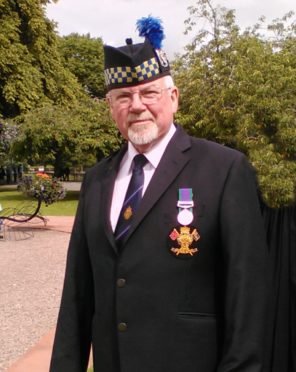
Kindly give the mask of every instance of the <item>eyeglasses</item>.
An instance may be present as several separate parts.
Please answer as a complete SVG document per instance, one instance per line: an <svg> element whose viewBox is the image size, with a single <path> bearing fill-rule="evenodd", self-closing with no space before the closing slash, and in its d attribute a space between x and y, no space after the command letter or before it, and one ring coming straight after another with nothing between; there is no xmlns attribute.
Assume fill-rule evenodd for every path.
<svg viewBox="0 0 296 372"><path fill-rule="evenodd" d="M161 99L163 91L166 91L173 88L171 87L166 88L162 88L155 86L152 86L139 90L131 92L132 91L114 91L110 92L107 96L111 101L111 105L123 108L129 108L132 103L134 94L138 94L142 104L147 105L155 104Z"/></svg>

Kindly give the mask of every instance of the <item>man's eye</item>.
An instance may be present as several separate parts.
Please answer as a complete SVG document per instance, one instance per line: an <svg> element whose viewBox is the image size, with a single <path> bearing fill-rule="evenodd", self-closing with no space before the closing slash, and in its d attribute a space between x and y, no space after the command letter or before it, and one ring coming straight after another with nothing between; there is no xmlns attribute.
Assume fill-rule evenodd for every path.
<svg viewBox="0 0 296 372"><path fill-rule="evenodd" d="M157 96L160 93L157 90L153 89L149 90L146 90L141 92L141 95L144 97L148 98L152 97L152 98Z"/></svg>
<svg viewBox="0 0 296 372"><path fill-rule="evenodd" d="M116 100L121 102L124 101L130 100L131 96L129 93L123 93L119 95L116 97Z"/></svg>

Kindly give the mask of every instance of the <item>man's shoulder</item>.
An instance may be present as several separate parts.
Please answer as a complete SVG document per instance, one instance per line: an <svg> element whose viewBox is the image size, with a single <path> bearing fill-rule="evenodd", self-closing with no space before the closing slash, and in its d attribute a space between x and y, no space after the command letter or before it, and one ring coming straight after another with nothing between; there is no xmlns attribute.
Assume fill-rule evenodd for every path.
<svg viewBox="0 0 296 372"><path fill-rule="evenodd" d="M104 158L99 161L94 165L87 170L86 173L86 178L103 177L106 175L106 172L113 168L114 164L116 163L116 159L119 155L120 150L117 150L107 157Z"/></svg>
<svg viewBox="0 0 296 372"><path fill-rule="evenodd" d="M211 177L225 179L231 174L253 174L252 177L256 175L256 171L245 154L237 150L221 144L211 141L205 139L190 137L191 143L191 152L190 156L191 160L191 167L198 169L203 172L207 177Z"/></svg>
<svg viewBox="0 0 296 372"><path fill-rule="evenodd" d="M240 151L225 145L206 139L193 137L191 136L190 138L193 152L197 152L201 153L203 157L210 159L216 159L224 162L229 161L231 162L236 159L245 158L245 155Z"/></svg>
<svg viewBox="0 0 296 372"><path fill-rule="evenodd" d="M105 171L105 169L109 167L109 166L112 162L112 160L115 155L116 154L113 154L109 156L104 158L99 161L88 170L89 173L95 173L103 171Z"/></svg>
<svg viewBox="0 0 296 372"><path fill-rule="evenodd" d="M173 141L176 145L179 141L183 144L179 147L185 149L191 148L192 156L204 157L212 159L216 158L219 159L223 158L223 161L231 160L238 158L244 158L245 156L242 152L231 147L227 145L218 143L207 139L196 137L191 136L179 125L177 125L177 131Z"/></svg>

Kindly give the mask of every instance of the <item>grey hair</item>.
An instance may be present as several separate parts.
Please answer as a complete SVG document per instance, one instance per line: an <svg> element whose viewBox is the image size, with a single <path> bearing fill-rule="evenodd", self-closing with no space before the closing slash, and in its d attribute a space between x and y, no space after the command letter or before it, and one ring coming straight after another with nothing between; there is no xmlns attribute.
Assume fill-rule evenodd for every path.
<svg viewBox="0 0 296 372"><path fill-rule="evenodd" d="M166 75L165 77L164 75L164 80L166 88L171 88L175 86L173 79L171 75Z"/></svg>

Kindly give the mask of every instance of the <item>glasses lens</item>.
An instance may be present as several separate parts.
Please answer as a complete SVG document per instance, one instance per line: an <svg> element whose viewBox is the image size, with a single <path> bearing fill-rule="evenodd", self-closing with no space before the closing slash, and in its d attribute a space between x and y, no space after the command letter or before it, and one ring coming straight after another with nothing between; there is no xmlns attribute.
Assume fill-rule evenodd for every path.
<svg viewBox="0 0 296 372"><path fill-rule="evenodd" d="M142 102L148 104L156 103L161 97L162 90L160 89L162 88L154 87L155 86L144 89L141 91L139 93L142 99Z"/></svg>
<svg viewBox="0 0 296 372"><path fill-rule="evenodd" d="M130 106L133 100L133 95L138 94L140 99L143 104L152 104L157 103L160 99L162 95L162 91L165 90L159 87L155 86L151 86L138 91L131 92L129 91L114 92L110 97L113 104L119 107L125 108Z"/></svg>
<svg viewBox="0 0 296 372"><path fill-rule="evenodd" d="M129 106L132 100L132 95L131 93L126 91L127 92L118 92L118 93L111 96L111 99L114 104L121 107Z"/></svg>

